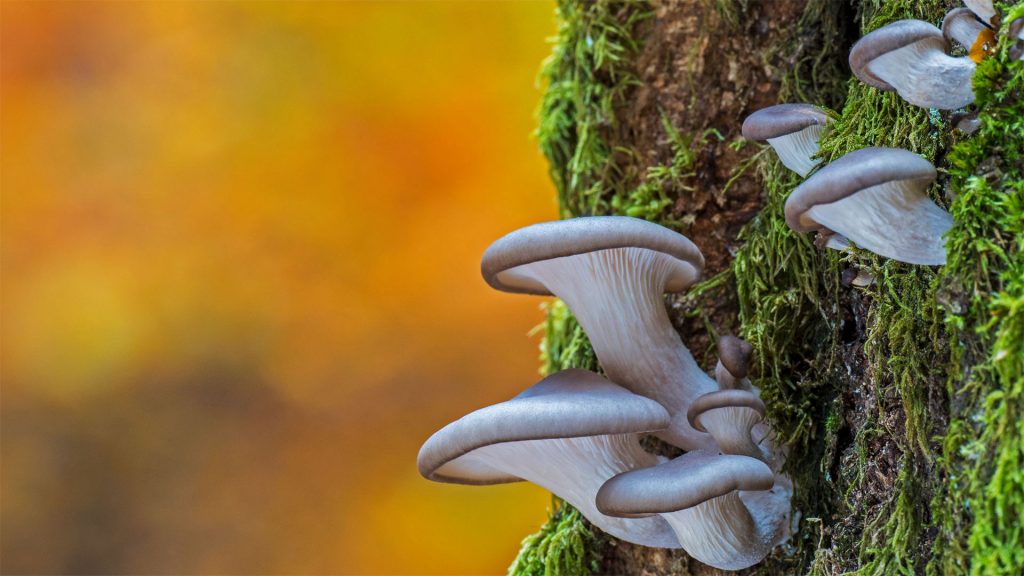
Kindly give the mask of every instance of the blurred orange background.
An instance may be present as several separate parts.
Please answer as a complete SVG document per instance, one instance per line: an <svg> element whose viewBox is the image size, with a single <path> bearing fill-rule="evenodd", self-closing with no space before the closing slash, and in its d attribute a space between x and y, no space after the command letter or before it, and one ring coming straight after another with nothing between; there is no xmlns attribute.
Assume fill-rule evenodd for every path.
<svg viewBox="0 0 1024 576"><path fill-rule="evenodd" d="M503 574L524 538L544 520L549 494L525 484L480 488L430 483L415 472L416 451L430 432L471 410L509 397L538 380L537 341L526 333L542 319L537 299L492 292L479 277L479 258L490 241L519 226L556 217L554 192L531 133L539 94L535 79L555 23L551 3L4 2L1 9L0 123L2 170L2 569L4 573L123 574Z"/></svg>

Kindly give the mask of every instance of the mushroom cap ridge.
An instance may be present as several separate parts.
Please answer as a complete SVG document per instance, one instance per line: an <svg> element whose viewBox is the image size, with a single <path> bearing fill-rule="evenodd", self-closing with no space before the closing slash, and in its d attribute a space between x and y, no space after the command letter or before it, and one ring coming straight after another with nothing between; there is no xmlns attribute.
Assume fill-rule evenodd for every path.
<svg viewBox="0 0 1024 576"><path fill-rule="evenodd" d="M596 499L598 509L605 515L626 517L671 512L686 509L737 490L770 490L774 484L774 476L770 467L763 462L752 457L736 455L725 455L710 451L702 450L687 453L670 461L655 466L622 473L607 481L598 492Z"/></svg>
<svg viewBox="0 0 1024 576"><path fill-rule="evenodd" d="M753 392L737 389L726 389L702 395L691 405L687 412L687 417L690 424L696 429L703 432L707 431L700 422L700 416L706 411L719 408L740 407L749 408L757 412L763 417L766 410L764 403Z"/></svg>
<svg viewBox="0 0 1024 576"><path fill-rule="evenodd" d="M418 465L421 475L433 481L467 484L492 484L521 481L518 477L503 474L484 479L468 479L437 473L442 466L472 451L489 445L507 442L649 432L667 428L670 422L669 414L662 406L653 400L634 394L596 374L585 370L571 369L551 375L510 400L474 411L439 430L426 441L419 452Z"/></svg>
<svg viewBox="0 0 1024 576"><path fill-rule="evenodd" d="M676 259L679 265L668 292L682 290L700 277L705 261L698 247L683 235L662 226L637 218L618 216L594 216L539 223L512 232L497 240L485 251L481 264L481 272L486 282L494 288L505 292L550 295L546 288L538 284L505 283L499 276L502 272L529 263L609 249L635 247L660 252Z"/></svg>
<svg viewBox="0 0 1024 576"><path fill-rule="evenodd" d="M946 42L941 30L926 22L918 20L901 20L887 25L866 35L856 42L849 53L849 62L851 69L860 80L874 87L884 90L891 91L896 90L893 86L871 73L868 67L871 61L882 55L904 47L924 39L933 39L945 46Z"/></svg>
<svg viewBox="0 0 1024 576"><path fill-rule="evenodd" d="M835 202L864 189L888 182L907 180L934 180L937 174L933 165L919 155L903 149L875 147L870 147L856 150L824 166L795 189L787 200L785 206L785 215L788 226L798 232L811 232L819 227L804 225L799 218L813 206Z"/></svg>
<svg viewBox="0 0 1024 576"><path fill-rule="evenodd" d="M764 140L784 136L814 125L827 125L829 118L818 106L802 103L790 103L771 106L755 111L744 120L741 131L744 138L751 140Z"/></svg>

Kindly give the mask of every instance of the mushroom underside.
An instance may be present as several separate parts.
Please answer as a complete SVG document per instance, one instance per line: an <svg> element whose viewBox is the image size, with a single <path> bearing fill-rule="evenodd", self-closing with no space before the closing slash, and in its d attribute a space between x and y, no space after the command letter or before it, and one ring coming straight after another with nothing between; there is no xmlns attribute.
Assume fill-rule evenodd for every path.
<svg viewBox="0 0 1024 576"><path fill-rule="evenodd" d="M943 237L952 225L952 216L923 194L921 182L911 181L896 181L870 187L835 202L813 206L800 217L803 222L811 221L837 233L861 247L885 257L913 264L940 265L946 262L946 254Z"/></svg>
<svg viewBox="0 0 1024 576"><path fill-rule="evenodd" d="M708 410L699 416L699 423L715 440L722 453L749 456L766 462L770 460L760 446L764 432L762 427L762 437L755 436L754 427L763 420L761 414L750 408L742 406L732 406Z"/></svg>
<svg viewBox="0 0 1024 576"><path fill-rule="evenodd" d="M661 515L673 529L683 548L695 559L717 568L727 570L739 570L750 567L764 559L773 547L789 537L790 493L784 483L777 483L770 491L734 492L707 501L690 508Z"/></svg>
<svg viewBox="0 0 1024 576"><path fill-rule="evenodd" d="M892 86L905 101L916 106L951 110L960 108L973 102L972 77L976 67L974 62L968 57L955 58L947 55L941 42L930 38L915 42L877 57L868 64L869 71Z"/></svg>
<svg viewBox="0 0 1024 576"><path fill-rule="evenodd" d="M694 399L717 388L715 382L701 370L673 327L666 310L663 293L674 288L670 281L681 276L680 267L688 265L671 256L645 248L628 247L603 250L539 261L514 267L501 273L502 281L520 282L524 280L541 283L552 293L564 300L577 318L590 339L598 359L610 379L634 392L655 400L664 406L673 418L672 426L657 436L686 450L711 448L715 445L709 436L690 427L683 416Z"/></svg>
<svg viewBox="0 0 1024 576"><path fill-rule="evenodd" d="M496 472L529 481L550 491L574 506L595 526L619 539L646 546L661 548L679 548L678 541L664 520L657 516L638 518L620 518L605 515L598 511L595 502L595 495L605 481L622 472L656 465L663 460L643 450L636 434L616 434L575 438L505 442L479 448L441 466L436 472L439 476L465 478L494 476Z"/></svg>
<svg viewBox="0 0 1024 576"><path fill-rule="evenodd" d="M784 166L804 177L816 166L817 162L812 158L819 152L819 140L825 126L816 124L787 135L768 139L769 144L773 147Z"/></svg>

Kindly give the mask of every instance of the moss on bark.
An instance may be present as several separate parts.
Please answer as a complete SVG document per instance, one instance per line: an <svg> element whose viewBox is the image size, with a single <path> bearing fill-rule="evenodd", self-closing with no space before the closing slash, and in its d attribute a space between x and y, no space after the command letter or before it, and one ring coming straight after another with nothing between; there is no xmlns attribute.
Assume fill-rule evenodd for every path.
<svg viewBox="0 0 1024 576"><path fill-rule="evenodd" d="M685 105L699 98L686 92L677 100L665 95L663 71L709 75L692 62L708 60L707 44L724 49L726 59L744 46L722 39L750 32L771 18L746 1L672 3L620 2L559 2L560 34L543 74L548 87L540 111L539 143L549 159L564 215L626 214L656 221L689 235L718 237L729 249L717 249L708 262L713 276L681 298L668 299L672 314L697 359L712 360L714 335L739 332L756 347L755 383L760 387L774 428L791 449L787 467L798 485L793 503L803 516L799 534L750 574L1017 574L1024 562L1024 256L1024 64L1009 59L1005 40L997 55L980 64L975 81L981 130L969 138L952 129L952 114L920 109L847 77L843 64L849 44L862 34L904 17L939 23L953 0L779 3L778 14L795 13L795 20L761 49L764 75L736 81L729 91L737 102L721 112L749 111L771 101L806 101L839 110L820 154L825 162L864 146L900 146L930 158L942 174L930 193L954 215L947 266L936 269L889 261L860 250L842 253L817 250L808 236L790 233L782 216L783 201L800 179L782 167L770 150L743 143L736 126L686 120ZM575 574L643 569L654 574L699 574L708 570L683 554L628 546L596 533L571 509L561 504L541 532L527 539L512 574ZM572 367L599 368L585 335L562 303L549 307L542 358L545 373ZM713 25L704 41L678 46L682 68L664 66L666 39L692 18ZM840 281L854 270L874 281L860 289ZM1024 4L999 6L1007 21L1024 15ZM710 214L715 227L695 223ZM747 209L752 216L729 219Z"/></svg>

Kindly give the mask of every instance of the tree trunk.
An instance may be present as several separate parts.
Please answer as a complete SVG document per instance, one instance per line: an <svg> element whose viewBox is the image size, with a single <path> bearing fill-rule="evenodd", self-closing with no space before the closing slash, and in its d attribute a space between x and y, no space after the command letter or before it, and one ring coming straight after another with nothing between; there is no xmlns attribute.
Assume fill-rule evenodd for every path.
<svg viewBox="0 0 1024 576"><path fill-rule="evenodd" d="M849 77L848 49L862 34L898 19L916 18L937 24L957 0L838 0L687 0L676 2L559 2L560 37L544 72L548 84L540 112L539 142L550 161L564 216L623 214L653 220L685 234L701 248L707 260L704 282L666 303L683 339L705 369L714 367L717 335L736 333L755 347L754 383L761 389L773 428L789 448L788 470L797 485L793 503L801 518L799 533L748 574L1019 574L1024 564L1024 274L1024 63L1010 59L1004 25L997 55L980 64L975 77L976 106L982 128L970 137L954 128L959 116L915 107ZM807 102L835 110L837 117L821 146L825 163L866 145L905 148L929 158L941 171L931 197L953 213L955 224L947 239L948 264L940 268L902 264L863 252L822 251L809 236L789 232L782 215L783 202L800 178L781 166L772 150L740 137L741 121L756 109L782 102ZM649 549L613 540L590 527L576 512L563 505L537 535L529 537L510 572L519 574L639 573L646 574L718 574L679 551ZM544 358L548 372L572 367L599 368L583 333L562 304L550 308ZM1000 6L1005 23L1024 15L1024 3Z"/></svg>

